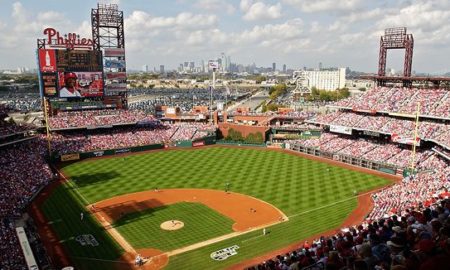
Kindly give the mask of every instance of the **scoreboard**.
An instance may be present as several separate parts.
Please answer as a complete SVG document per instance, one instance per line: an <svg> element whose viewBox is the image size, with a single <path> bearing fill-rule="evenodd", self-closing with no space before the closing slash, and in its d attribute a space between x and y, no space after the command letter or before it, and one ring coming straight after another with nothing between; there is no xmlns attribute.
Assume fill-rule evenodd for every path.
<svg viewBox="0 0 450 270"><path fill-rule="evenodd" d="M103 60L101 51L87 50L43 49L38 49L38 57L41 88L41 95L50 98L61 98L74 99L86 97L101 97L104 93L103 66Z"/></svg>
<svg viewBox="0 0 450 270"><path fill-rule="evenodd" d="M98 71L102 71L102 56L100 51L84 50L56 50L56 57L57 69L61 71L73 71L87 72L91 71L93 72Z"/></svg>

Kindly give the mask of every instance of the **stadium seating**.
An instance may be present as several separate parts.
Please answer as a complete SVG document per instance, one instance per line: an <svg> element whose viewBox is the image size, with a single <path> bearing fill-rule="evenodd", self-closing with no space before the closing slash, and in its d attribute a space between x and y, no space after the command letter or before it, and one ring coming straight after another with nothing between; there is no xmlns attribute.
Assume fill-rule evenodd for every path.
<svg viewBox="0 0 450 270"><path fill-rule="evenodd" d="M118 128L111 131L106 130L93 131L89 133L80 132L62 133L53 133L52 138L53 149L58 153L63 154L94 151L96 150L113 149L131 147L182 140L192 140L201 138L207 135L207 131L211 131L216 128L212 125L197 123L191 123L189 124L157 124L147 127L128 127Z"/></svg>
<svg viewBox="0 0 450 270"><path fill-rule="evenodd" d="M123 110L96 110L92 111L80 111L60 112L56 115L49 118L49 124L50 128L55 129L59 129L81 127L86 127L107 126L116 124L122 124L135 123L141 121L152 121L156 119L152 116L138 110L133 111Z"/></svg>
<svg viewBox="0 0 450 270"><path fill-rule="evenodd" d="M398 88L377 87L366 92L358 97L350 97L346 99L335 102L333 106L343 107L355 110L386 112L390 112L414 115L417 109L417 103L420 103L420 115L446 118L450 117L450 92L444 89L432 89Z"/></svg>
<svg viewBox="0 0 450 270"><path fill-rule="evenodd" d="M277 256L247 269L251 270L296 269L415 269L419 270L436 269L446 269L450 263L450 219L449 215L450 200L437 196L435 201L426 206L419 206L406 212L402 215L395 215L370 221L354 227L344 228L336 234L331 236L323 236L308 243L300 244L297 249Z"/></svg>
<svg viewBox="0 0 450 270"><path fill-rule="evenodd" d="M328 125L333 125L344 126L364 130L368 130L388 134L396 134L408 138L412 138L415 131L415 122L412 120L399 119L386 116L377 116L357 114L352 112L345 112L339 111L328 114L317 116L307 122ZM434 122L430 120L421 120L419 124L418 135L421 139L433 140L442 145L450 147L450 125L448 124Z"/></svg>
<svg viewBox="0 0 450 270"><path fill-rule="evenodd" d="M45 144L38 141L30 141L9 148L0 150L0 235L0 269L24 269L25 262L22 253L13 224L12 219L20 217L24 208L35 193L42 187L49 183L52 178L52 173L44 158Z"/></svg>

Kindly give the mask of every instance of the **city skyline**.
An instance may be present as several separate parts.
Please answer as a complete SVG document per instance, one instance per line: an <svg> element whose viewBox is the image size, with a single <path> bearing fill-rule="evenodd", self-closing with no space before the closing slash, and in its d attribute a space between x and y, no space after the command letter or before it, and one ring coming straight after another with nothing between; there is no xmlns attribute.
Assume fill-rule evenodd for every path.
<svg viewBox="0 0 450 270"><path fill-rule="evenodd" d="M406 26L415 39L413 70L434 74L448 72L449 66L444 56L449 54L450 26L446 24L450 19L450 3L444 0L428 1L388 1L334 0L305 1L301 0L262 1L246 0L237 1L203 0L151 1L152 6L144 0L126 1L112 1L119 4L119 9L124 11L125 27L125 42L128 69L140 70L144 64L150 67L165 66L166 71L176 69L180 63L187 61L200 61L220 58L222 53L232 58L232 62L247 65L254 63L258 66L271 67L274 62L279 70L285 63L289 68L316 67L320 61L324 67L349 67L353 70L376 72L377 68L379 39L386 27ZM0 0L0 65L0 69L14 69L18 67L35 68L36 38L44 38L43 31L46 27L53 27L62 33L75 32L84 37L91 38L90 9L96 7L96 1L74 2L61 3L55 0L41 1L11 1ZM402 70L403 51L390 52L387 65L396 70Z"/></svg>

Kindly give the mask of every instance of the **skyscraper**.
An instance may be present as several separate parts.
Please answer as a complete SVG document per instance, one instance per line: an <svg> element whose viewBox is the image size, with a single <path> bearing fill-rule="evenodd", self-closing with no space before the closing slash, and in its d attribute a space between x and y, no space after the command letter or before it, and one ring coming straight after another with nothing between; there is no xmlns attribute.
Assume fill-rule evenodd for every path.
<svg viewBox="0 0 450 270"><path fill-rule="evenodd" d="M276 70L276 63L274 63L276 62L272 63L272 71L275 72Z"/></svg>
<svg viewBox="0 0 450 270"><path fill-rule="evenodd" d="M160 65L160 74L164 74L165 72L165 66L164 65Z"/></svg>
<svg viewBox="0 0 450 270"><path fill-rule="evenodd" d="M285 72L287 71L286 64L283 64L283 73L287 73Z"/></svg>
<svg viewBox="0 0 450 270"><path fill-rule="evenodd" d="M220 68L222 72L225 72L227 69L227 58L225 54L225 53L222 52L221 55L221 59L220 57L221 62L221 66Z"/></svg>

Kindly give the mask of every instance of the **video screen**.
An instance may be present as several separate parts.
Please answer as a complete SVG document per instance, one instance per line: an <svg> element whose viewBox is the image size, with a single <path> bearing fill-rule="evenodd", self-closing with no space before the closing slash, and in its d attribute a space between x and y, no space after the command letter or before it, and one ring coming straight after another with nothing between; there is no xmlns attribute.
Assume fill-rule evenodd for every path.
<svg viewBox="0 0 450 270"><path fill-rule="evenodd" d="M59 97L63 98L84 97L93 97L102 96L104 87L103 83L102 72L58 72L58 87Z"/></svg>
<svg viewBox="0 0 450 270"><path fill-rule="evenodd" d="M38 49L40 76L42 90L42 94L47 97L73 98L94 97L98 97L103 96L104 92L103 70L102 61L102 55L100 51L86 50L66 50L44 49Z"/></svg>

